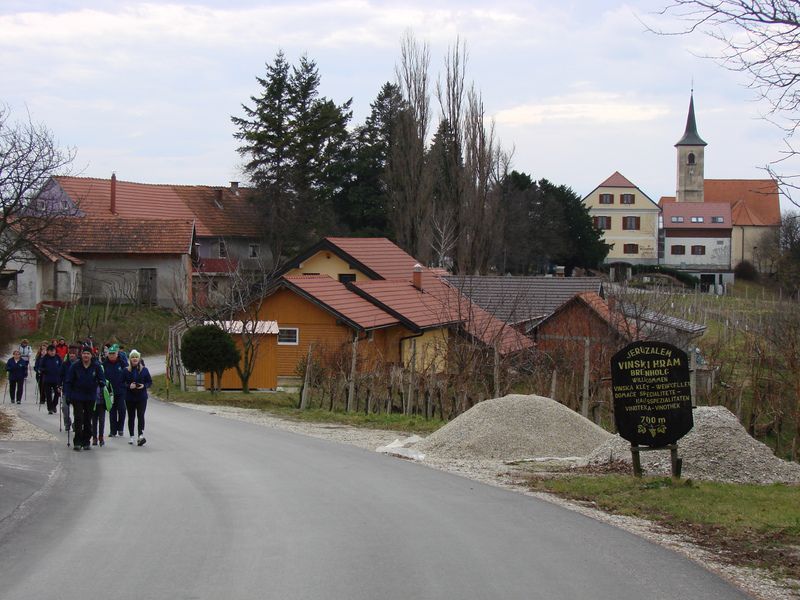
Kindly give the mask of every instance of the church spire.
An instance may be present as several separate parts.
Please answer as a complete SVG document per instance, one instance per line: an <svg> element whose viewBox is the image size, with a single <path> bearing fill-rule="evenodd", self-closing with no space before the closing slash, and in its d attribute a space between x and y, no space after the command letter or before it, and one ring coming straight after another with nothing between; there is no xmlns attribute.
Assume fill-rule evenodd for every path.
<svg viewBox="0 0 800 600"><path fill-rule="evenodd" d="M693 101L693 92L690 96L689 112L688 113L685 131L682 138L674 146L706 146L707 144L699 135L697 131Z"/></svg>

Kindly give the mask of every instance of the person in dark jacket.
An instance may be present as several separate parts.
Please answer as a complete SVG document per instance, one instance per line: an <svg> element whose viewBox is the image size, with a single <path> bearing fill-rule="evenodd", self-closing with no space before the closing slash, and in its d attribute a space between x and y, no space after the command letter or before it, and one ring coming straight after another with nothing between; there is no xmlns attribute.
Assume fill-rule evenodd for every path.
<svg viewBox="0 0 800 600"><path fill-rule="evenodd" d="M8 383L11 403L15 402L20 405L23 394L25 380L27 377L28 367L28 363L22 360L20 350L13 350L12 357L7 362L5 367L8 374Z"/></svg>
<svg viewBox="0 0 800 600"><path fill-rule="evenodd" d="M61 359L57 356L55 345L51 344L46 348L45 356L40 357L37 367L37 371L41 378L41 385L45 400L47 404L48 414L57 414L58 399L59 399L58 389L60 382L60 372L62 363Z"/></svg>
<svg viewBox="0 0 800 600"><path fill-rule="evenodd" d="M124 381L127 395L126 399L128 422L130 437L129 444L135 444L142 446L147 442L144 435L145 421L145 414L148 396L147 390L153 383L148 369L142 365L140 353L134 349L129 354L130 364L125 372ZM134 418L138 418L138 440L134 438Z"/></svg>
<svg viewBox="0 0 800 600"><path fill-rule="evenodd" d="M108 353L106 358L102 363L107 381L111 383L114 398L109 417L110 425L110 437L123 436L124 430L126 411L126 397L125 376L127 364L119 355L119 346L113 343L108 349Z"/></svg>
<svg viewBox="0 0 800 600"><path fill-rule="evenodd" d="M78 354L81 347L74 345L69 345L67 358L63 361L60 372L60 393L62 400L61 405L61 409L64 426L66 431L70 431L72 423L70 416L69 401L64 390L64 384L69 370L72 365L79 361Z"/></svg>
<svg viewBox="0 0 800 600"><path fill-rule="evenodd" d="M81 359L70 367L64 385L64 391L74 411L74 450L89 450L91 434L91 414L97 398L98 389L106 384L101 367L93 358L92 347L84 346L81 351Z"/></svg>
<svg viewBox="0 0 800 600"><path fill-rule="evenodd" d="M44 404L45 402L44 384L40 372L40 365L41 361L47 353L48 344L46 342L42 342L34 357L33 367L35 374L36 386L39 404Z"/></svg>

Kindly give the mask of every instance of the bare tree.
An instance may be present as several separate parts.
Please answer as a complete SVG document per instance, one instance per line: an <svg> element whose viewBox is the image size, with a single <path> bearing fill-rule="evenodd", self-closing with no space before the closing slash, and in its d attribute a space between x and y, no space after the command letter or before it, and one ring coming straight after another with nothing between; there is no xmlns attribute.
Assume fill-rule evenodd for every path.
<svg viewBox="0 0 800 600"><path fill-rule="evenodd" d="M430 180L429 171L426 167L426 146L430 123L430 80L429 76L430 52L427 44L419 44L410 32L402 39L400 63L395 70L401 93L408 107L400 114L397 125L395 142L392 146L387 176L390 220L397 241L401 246L424 262L430 262Z"/></svg>
<svg viewBox="0 0 800 600"><path fill-rule="evenodd" d="M800 7L795 0L671 0L658 14L674 17L687 25L675 31L649 27L655 33L671 35L700 32L718 41L722 50L716 55L710 56L727 69L743 73L749 77L749 86L770 104L769 118L784 130L786 146L782 158L767 166L767 171L780 182L784 192L800 187L796 175L775 173L776 165L797 155L792 139L800 124L800 78L797 71L800 66ZM798 202L790 198L792 202L799 206Z"/></svg>
<svg viewBox="0 0 800 600"><path fill-rule="evenodd" d="M13 121L8 108L0 105L0 207L2 214L0 221L0 270L4 268L12 258L24 260L33 244L41 242L57 249L58 240L65 236L58 233L61 218L74 213L77 208L72 205L65 207L40 194L52 176L64 173L75 157L74 150L59 148L50 131L43 125L34 123L29 116L25 121Z"/></svg>

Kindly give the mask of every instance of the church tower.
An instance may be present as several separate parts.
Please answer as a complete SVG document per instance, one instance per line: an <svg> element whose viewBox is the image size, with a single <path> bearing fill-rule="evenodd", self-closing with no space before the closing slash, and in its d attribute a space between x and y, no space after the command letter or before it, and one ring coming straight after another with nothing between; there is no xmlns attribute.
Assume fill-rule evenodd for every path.
<svg viewBox="0 0 800 600"><path fill-rule="evenodd" d="M696 124L692 93L690 97L689 109L685 131L682 138L675 145L677 152L677 179L676 202L704 202L704 148L707 144L698 134Z"/></svg>

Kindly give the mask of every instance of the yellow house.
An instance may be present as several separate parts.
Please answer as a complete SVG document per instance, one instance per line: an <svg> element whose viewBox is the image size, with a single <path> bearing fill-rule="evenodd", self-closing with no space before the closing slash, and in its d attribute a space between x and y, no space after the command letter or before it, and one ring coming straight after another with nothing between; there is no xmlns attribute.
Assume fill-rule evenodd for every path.
<svg viewBox="0 0 800 600"><path fill-rule="evenodd" d="M344 347L356 339L359 356L375 359L376 364L400 364L417 372L441 372L447 368L448 349L456 333L477 340L504 355L532 346L531 340L477 306L433 272L419 265L416 260L386 238L325 238L309 250L285 264L268 290L259 310L258 320L277 324L276 330L259 345L253 388L293 387L300 384L296 369L306 356L309 346ZM223 375L222 388L238 388L235 370L229 370Z"/></svg>
<svg viewBox="0 0 800 600"><path fill-rule="evenodd" d="M612 245L605 263L624 262L635 264L658 264L658 236L660 207L635 185L618 172L615 172L582 200L588 206L595 225L604 232L604 241Z"/></svg>

